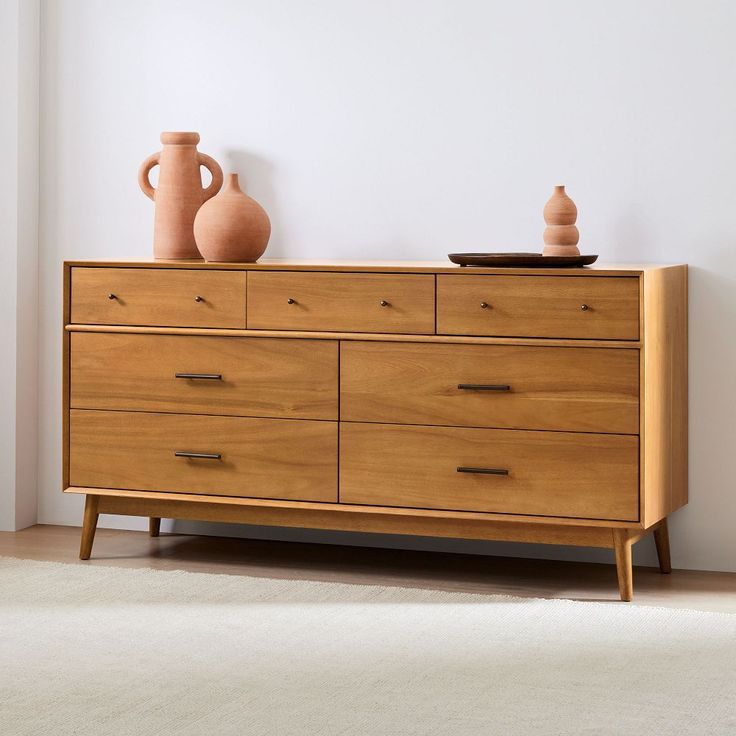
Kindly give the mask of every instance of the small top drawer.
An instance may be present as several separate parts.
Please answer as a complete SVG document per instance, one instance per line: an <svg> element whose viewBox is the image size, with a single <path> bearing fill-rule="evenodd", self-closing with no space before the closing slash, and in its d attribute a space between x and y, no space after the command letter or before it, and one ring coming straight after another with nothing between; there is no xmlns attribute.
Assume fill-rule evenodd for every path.
<svg viewBox="0 0 736 736"><path fill-rule="evenodd" d="M248 329L255 329L432 334L435 326L434 276L421 274L324 273L276 272L250 271L248 275Z"/></svg>
<svg viewBox="0 0 736 736"><path fill-rule="evenodd" d="M73 323L120 325L236 328L245 329L246 289L246 274L242 272L192 269L100 268L73 267L71 273L71 319Z"/></svg>
<svg viewBox="0 0 736 736"><path fill-rule="evenodd" d="M639 281L635 277L462 275L437 275L437 334L519 337L637 340L639 336Z"/></svg>

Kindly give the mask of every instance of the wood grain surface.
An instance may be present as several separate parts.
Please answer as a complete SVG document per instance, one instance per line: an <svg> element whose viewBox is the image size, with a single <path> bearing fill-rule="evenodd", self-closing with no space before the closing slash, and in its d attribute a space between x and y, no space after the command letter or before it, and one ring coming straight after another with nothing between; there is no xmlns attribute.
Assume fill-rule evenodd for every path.
<svg viewBox="0 0 736 736"><path fill-rule="evenodd" d="M74 260L65 261L65 265L95 268L119 267L124 268L185 269L200 270L331 272L356 273L368 272L379 273L469 273L516 275L537 275L544 273L551 275L606 277L611 276L634 276L664 267L664 264L639 263L609 263L599 262L587 267L563 269L555 268L544 269L514 268L463 268L446 260L416 260L410 261L378 259L294 259L262 258L256 263L207 263L199 259L186 260L136 259Z"/></svg>
<svg viewBox="0 0 736 736"><path fill-rule="evenodd" d="M353 421L525 429L543 429L608 433L637 434L639 422L639 351L633 350L515 346L347 342L341 346L341 419ZM509 386L508 390L460 389L459 385Z"/></svg>
<svg viewBox="0 0 736 736"><path fill-rule="evenodd" d="M71 406L75 408L104 409L308 419L338 419L338 345L336 341L170 335L87 333L72 333ZM222 380L175 378L181 373L220 376Z"/></svg>
<svg viewBox="0 0 736 736"><path fill-rule="evenodd" d="M638 438L634 436L371 424L344 422L340 426L340 500L346 503L445 509L632 521L638 520ZM456 472L458 467L508 470L508 475L486 475Z"/></svg>
<svg viewBox="0 0 736 736"><path fill-rule="evenodd" d="M639 282L638 278L612 277L607 279L560 276L529 276L437 275L437 333L444 334L546 337L553 338L637 340L639 336Z"/></svg>
<svg viewBox="0 0 736 736"><path fill-rule="evenodd" d="M71 272L71 321L75 323L122 325L240 328L245 328L246 277L244 273L207 270L174 270L74 267Z"/></svg>
<svg viewBox="0 0 736 736"><path fill-rule="evenodd" d="M75 485L219 495L321 501L337 501L337 426L336 422L138 413L71 409L71 482ZM177 451L220 454L222 459L192 459L174 456Z"/></svg>
<svg viewBox="0 0 736 736"><path fill-rule="evenodd" d="M394 275L390 274L285 273L251 272L248 276L248 328L253 329L268 329L375 332L380 333L435 333L435 285L434 276L423 274Z"/></svg>
<svg viewBox="0 0 736 736"><path fill-rule="evenodd" d="M647 490L642 500L642 517L650 526L688 502L688 331L687 266L679 266L655 271L648 275L644 282L643 299L644 306L643 327L646 343L643 351L642 406L643 425L642 450L642 484Z"/></svg>

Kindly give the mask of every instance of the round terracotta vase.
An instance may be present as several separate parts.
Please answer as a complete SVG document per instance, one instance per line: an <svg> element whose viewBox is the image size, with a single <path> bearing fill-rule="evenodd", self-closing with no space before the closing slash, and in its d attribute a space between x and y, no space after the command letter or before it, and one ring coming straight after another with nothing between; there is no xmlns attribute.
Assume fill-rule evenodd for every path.
<svg viewBox="0 0 736 736"><path fill-rule="evenodd" d="M243 193L240 188L237 174L232 173L227 176L226 184L219 194L203 204L198 211L194 223L194 234L197 246L203 258L209 262L256 262L266 249L271 234L271 224L267 213L255 200Z"/></svg>

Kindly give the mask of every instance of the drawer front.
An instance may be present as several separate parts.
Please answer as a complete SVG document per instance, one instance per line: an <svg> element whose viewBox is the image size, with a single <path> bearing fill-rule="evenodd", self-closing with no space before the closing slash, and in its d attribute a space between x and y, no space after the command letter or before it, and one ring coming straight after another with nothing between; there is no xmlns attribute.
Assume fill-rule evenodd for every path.
<svg viewBox="0 0 736 736"><path fill-rule="evenodd" d="M71 273L71 321L75 323L117 325L162 326L229 328L245 329L246 289L246 272L174 269L98 268L74 267Z"/></svg>
<svg viewBox="0 0 736 736"><path fill-rule="evenodd" d="M614 277L467 275L437 275L437 334L488 336L637 340L639 336L639 280L633 277Z"/></svg>
<svg viewBox="0 0 736 736"><path fill-rule="evenodd" d="M136 413L116 411L72 410L70 417L70 481L72 485L81 486L292 500L336 502L337 498L337 426L335 422ZM219 459L178 457L175 452L220 455Z"/></svg>
<svg viewBox="0 0 736 736"><path fill-rule="evenodd" d="M424 275L313 273L281 272L277 273L252 271L248 275L248 328L257 329L431 334L435 328L434 275Z"/></svg>
<svg viewBox="0 0 736 736"><path fill-rule="evenodd" d="M78 408L310 419L338 419L338 345L336 341L257 338L90 333L71 333L71 407Z"/></svg>
<svg viewBox="0 0 736 736"><path fill-rule="evenodd" d="M341 348L341 420L373 422L635 434L639 425L639 355L636 349L577 348L413 343L345 342Z"/></svg>
<svg viewBox="0 0 736 736"><path fill-rule="evenodd" d="M415 426L343 423L340 437L340 501L346 503L383 505L387 506L629 521L638 521L638 438L634 436ZM458 468L508 471L508 475L471 472L458 472Z"/></svg>

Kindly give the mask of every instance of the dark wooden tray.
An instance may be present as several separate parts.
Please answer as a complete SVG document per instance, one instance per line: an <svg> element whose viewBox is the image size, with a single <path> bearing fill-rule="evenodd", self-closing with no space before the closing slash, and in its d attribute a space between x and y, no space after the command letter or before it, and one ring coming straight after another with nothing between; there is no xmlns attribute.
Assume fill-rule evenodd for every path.
<svg viewBox="0 0 736 736"><path fill-rule="evenodd" d="M449 260L462 266L509 267L540 268L578 267L593 264L597 259L598 255L560 256L544 256L539 253L454 253L448 255Z"/></svg>

